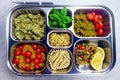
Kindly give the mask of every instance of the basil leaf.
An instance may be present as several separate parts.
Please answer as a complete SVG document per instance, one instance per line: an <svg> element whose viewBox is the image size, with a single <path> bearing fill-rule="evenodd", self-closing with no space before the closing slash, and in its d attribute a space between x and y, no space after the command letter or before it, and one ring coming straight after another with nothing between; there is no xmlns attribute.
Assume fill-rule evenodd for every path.
<svg viewBox="0 0 120 80"><path fill-rule="evenodd" d="M66 28L66 24L65 24L61 22L59 25L60 28Z"/></svg>
<svg viewBox="0 0 120 80"><path fill-rule="evenodd" d="M49 14L50 19L52 20L56 20L60 19L58 15L54 14Z"/></svg>
<svg viewBox="0 0 120 80"><path fill-rule="evenodd" d="M67 16L63 19L63 23L68 24L71 22L72 22L72 18L68 16Z"/></svg>
<svg viewBox="0 0 120 80"><path fill-rule="evenodd" d="M52 25L56 25L55 26L59 23L56 21L52 21Z"/></svg>
<svg viewBox="0 0 120 80"><path fill-rule="evenodd" d="M60 15L62 17L63 17L67 15L67 10L65 6L62 10L61 8Z"/></svg>
<svg viewBox="0 0 120 80"><path fill-rule="evenodd" d="M50 19L48 23L49 23L49 26L52 26L52 21Z"/></svg>
<svg viewBox="0 0 120 80"><path fill-rule="evenodd" d="M53 15L54 14L59 15L59 11L54 7L52 10Z"/></svg>

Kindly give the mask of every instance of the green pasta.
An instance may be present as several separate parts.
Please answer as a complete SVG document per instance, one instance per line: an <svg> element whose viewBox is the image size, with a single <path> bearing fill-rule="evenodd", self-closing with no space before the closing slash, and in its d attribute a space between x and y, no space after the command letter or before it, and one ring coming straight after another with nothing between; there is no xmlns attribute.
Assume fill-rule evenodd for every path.
<svg viewBox="0 0 120 80"><path fill-rule="evenodd" d="M94 24L90 21L88 20L85 14L79 13L81 14L75 14L74 17L74 32L75 32L77 36L82 37L95 37L97 35L95 29L94 28Z"/></svg>
<svg viewBox="0 0 120 80"><path fill-rule="evenodd" d="M14 33L15 37L19 40L40 40L44 38L45 36L45 17L40 14L35 14L37 15L33 14L22 14L20 15L16 18L15 19L14 23L15 21L15 28Z"/></svg>

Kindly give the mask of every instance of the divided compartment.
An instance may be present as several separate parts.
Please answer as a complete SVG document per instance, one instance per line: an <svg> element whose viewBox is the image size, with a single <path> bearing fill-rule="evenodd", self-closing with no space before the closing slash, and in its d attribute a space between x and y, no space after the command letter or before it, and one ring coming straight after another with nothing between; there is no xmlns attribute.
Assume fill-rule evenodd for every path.
<svg viewBox="0 0 120 80"><path fill-rule="evenodd" d="M47 40L47 44L52 48L70 48L72 46L73 42L73 37L72 33L68 30L65 30L59 29L57 30L52 30L48 33Z"/></svg>
<svg viewBox="0 0 120 80"><path fill-rule="evenodd" d="M109 13L106 9L98 7L90 7L92 8L84 7L86 8L81 9L83 8L79 8L75 10L74 15L75 16L76 14L80 14L81 13L87 15L87 13L90 13L95 12L97 16L98 15L101 15L103 18L103 23L102 21L103 25L103 34L99 36L97 35L95 36L97 37L93 36L89 36L91 37L88 36L90 38L90 37L97 38L101 38L101 37L105 38L109 36L110 36L112 29L111 31L111 27L112 27L110 18L111 18ZM79 36L81 33L79 32L79 34L75 32L75 31L79 31L78 30L79 29L75 28L75 24L73 21L73 29L74 31L73 31L75 35L79 38L84 37L86 38L87 36ZM90 21L92 24L93 22L94 28L95 26L94 22ZM92 34L92 32L88 33L91 34ZM81 31L85 31L83 30L85 29L81 30ZM75 19L74 17L74 22L75 20ZM97 30L96 33L97 34ZM82 17L83 17L83 16L82 15ZM87 18L87 17L86 16L86 18ZM81 24L82 24L82 23L81 22ZM87 25L88 25L88 24L87 23ZM82 29L82 28L81 27L81 29ZM87 32L86 31L86 33L87 33Z"/></svg>
<svg viewBox="0 0 120 80"><path fill-rule="evenodd" d="M13 40L17 41L22 40L22 41L25 40L23 41L32 40L40 41L45 39L46 35L46 15L44 11L42 9L36 8L32 7L34 8L20 8L13 11L11 15L10 27L11 27L10 31L10 35ZM17 17L16 23L15 25L15 20ZM37 22L35 21L39 21L39 23ZM17 32L16 34L14 33ZM16 27L17 26L19 27Z"/></svg>
<svg viewBox="0 0 120 80"><path fill-rule="evenodd" d="M66 27L63 27L63 24L64 23L63 21L62 18L65 18L66 16L68 16L72 18L72 11L66 7L67 10L67 13L66 16L62 16L60 17L60 13L63 8L65 8L65 7L53 7L49 9L47 14L47 24L49 28L51 28L51 29L58 29L59 28L59 29L67 29L67 28L70 28L72 26L72 21L70 23L66 24ZM59 13L59 15L57 14L58 15L52 16L56 18L56 16L57 16L57 18L59 17L61 19L57 21L57 25L56 26L54 26L53 27L51 26L49 21L51 20L49 15L53 13L52 11L53 8L55 8L56 10L58 10ZM50 21L53 22L56 21L56 19L54 20ZM60 24L60 22L62 22L61 25L58 25L58 24ZM63 17L61 18L61 17Z"/></svg>
<svg viewBox="0 0 120 80"><path fill-rule="evenodd" d="M110 41L104 40L79 40L75 43L74 48L75 64L76 69L80 72L85 73L91 73L91 72L93 73L106 72L106 71L111 69L111 67L113 64L114 56L113 58L112 48L109 42ZM103 59L102 61L102 65L101 69L97 70L92 67L91 63L90 63L93 58L94 54L96 54L96 52L101 54ZM105 54L106 55L102 55L102 52L98 52L94 50L98 48L95 47L99 47L103 49ZM85 54L87 53L88 55ZM79 46L83 46L81 47ZM83 47L84 46L84 49Z"/></svg>
<svg viewBox="0 0 120 80"><path fill-rule="evenodd" d="M70 51L67 49L62 49L58 48L60 49L54 49L50 50L48 55L47 58L47 67L50 72L56 74L61 74L70 73L68 72L72 69L74 61L73 56L71 52L72 51Z"/></svg>
<svg viewBox="0 0 120 80"><path fill-rule="evenodd" d="M9 59L9 63L8 64L10 65L8 65L11 70L12 71L17 74L37 74L35 75L40 74L46 69L47 61L47 57L48 51L45 45L41 43L31 42L20 42L18 43L13 44L10 50ZM36 44L38 47L38 48L42 49L40 48L44 48L44 52L40 51L42 52L40 53L42 57L41 58L41 59L38 60L40 61L38 62L42 62L41 61L42 58L43 61L43 63L40 63L39 64L40 68L39 66L39 69L36 69L34 65L35 63L34 64L35 59L33 58L35 58L38 59L38 58L36 58L36 56L38 54L34 48L33 50L32 44ZM27 52L27 51L30 51L29 54L31 51L32 55L30 57L28 57ZM25 62L29 60L24 60L28 58L29 58L30 60L30 64L28 64ZM16 50L20 51L20 54L18 55L17 56L15 52ZM15 61L16 58L19 59L19 64L16 64L16 59ZM26 70L28 69L27 66L30 66L31 69L30 70ZM26 66L26 68L23 67L22 69L22 66ZM19 47L23 47L23 49L21 48ZM40 65L41 64L41 67Z"/></svg>

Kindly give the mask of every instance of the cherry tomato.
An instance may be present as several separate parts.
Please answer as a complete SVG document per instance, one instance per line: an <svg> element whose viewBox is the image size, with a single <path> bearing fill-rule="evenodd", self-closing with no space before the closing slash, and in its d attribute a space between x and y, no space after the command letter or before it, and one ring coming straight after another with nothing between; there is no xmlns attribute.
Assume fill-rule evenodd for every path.
<svg viewBox="0 0 120 80"><path fill-rule="evenodd" d="M21 45L24 47L27 45L25 43Z"/></svg>
<svg viewBox="0 0 120 80"><path fill-rule="evenodd" d="M26 58L25 61L26 64L30 64L30 58Z"/></svg>
<svg viewBox="0 0 120 80"><path fill-rule="evenodd" d="M38 46L37 44L32 44L32 46L31 44L32 48L36 50Z"/></svg>
<svg viewBox="0 0 120 80"><path fill-rule="evenodd" d="M79 46L78 47L79 50L84 50L85 48L85 46L81 45Z"/></svg>
<svg viewBox="0 0 120 80"><path fill-rule="evenodd" d="M95 30L98 31L96 30L100 29L99 24L97 22L95 25Z"/></svg>
<svg viewBox="0 0 120 80"><path fill-rule="evenodd" d="M45 61L42 59L40 59L40 63L43 63Z"/></svg>
<svg viewBox="0 0 120 80"><path fill-rule="evenodd" d="M84 52L88 53L87 52L89 51L85 49L84 48Z"/></svg>
<svg viewBox="0 0 120 80"><path fill-rule="evenodd" d="M27 66L26 69L28 71L32 70L31 69L31 66Z"/></svg>
<svg viewBox="0 0 120 80"><path fill-rule="evenodd" d="M44 52L45 52L45 48L41 48L41 51Z"/></svg>
<svg viewBox="0 0 120 80"><path fill-rule="evenodd" d="M31 57L32 53L31 51L26 51L25 54L26 57Z"/></svg>
<svg viewBox="0 0 120 80"><path fill-rule="evenodd" d="M98 15L98 19L101 20L103 20L103 17L100 15Z"/></svg>
<svg viewBox="0 0 120 80"><path fill-rule="evenodd" d="M90 55L94 54L92 53L94 52L90 52Z"/></svg>
<svg viewBox="0 0 120 80"><path fill-rule="evenodd" d="M39 64L39 59L36 59L36 57L33 61L33 63L36 64L34 65Z"/></svg>
<svg viewBox="0 0 120 80"><path fill-rule="evenodd" d="M20 60L17 58L15 58L14 61L15 64L19 64Z"/></svg>
<svg viewBox="0 0 120 80"><path fill-rule="evenodd" d="M21 69L25 71L26 70L26 66L22 66Z"/></svg>
<svg viewBox="0 0 120 80"><path fill-rule="evenodd" d="M95 25L98 21L98 15L95 15L94 19L93 23L94 22Z"/></svg>
<svg viewBox="0 0 120 80"><path fill-rule="evenodd" d="M15 55L18 56L22 53L21 52L20 50L15 50Z"/></svg>
<svg viewBox="0 0 120 80"><path fill-rule="evenodd" d="M94 49L91 45L90 48L90 50L93 50Z"/></svg>
<svg viewBox="0 0 120 80"><path fill-rule="evenodd" d="M76 49L74 52L74 55L78 54L77 53Z"/></svg>
<svg viewBox="0 0 120 80"><path fill-rule="evenodd" d="M37 48L36 51L37 54L41 53L41 49L39 48Z"/></svg>
<svg viewBox="0 0 120 80"><path fill-rule="evenodd" d="M94 12L91 13L93 17L97 14Z"/></svg>
<svg viewBox="0 0 120 80"><path fill-rule="evenodd" d="M84 58L84 56L82 55L79 56L82 58Z"/></svg>
<svg viewBox="0 0 120 80"><path fill-rule="evenodd" d="M86 62L89 62L89 60L90 59L86 58Z"/></svg>
<svg viewBox="0 0 120 80"><path fill-rule="evenodd" d="M36 68L34 69L39 69L41 67L38 65L33 66Z"/></svg>
<svg viewBox="0 0 120 80"><path fill-rule="evenodd" d="M97 35L101 36L102 34L103 36L103 29L99 29L97 32Z"/></svg>
<svg viewBox="0 0 120 80"><path fill-rule="evenodd" d="M101 22L98 23L100 29L103 29L103 23Z"/></svg>
<svg viewBox="0 0 120 80"><path fill-rule="evenodd" d="M22 46L21 46L19 46L19 50L21 50L22 52L23 48Z"/></svg>
<svg viewBox="0 0 120 80"><path fill-rule="evenodd" d="M39 59L43 58L42 57L42 54L36 54L36 58Z"/></svg>
<svg viewBox="0 0 120 80"><path fill-rule="evenodd" d="M88 20L93 20L94 18L94 17L91 13L87 13L87 16Z"/></svg>
<svg viewBox="0 0 120 80"><path fill-rule="evenodd" d="M25 56L26 52L21 51L23 52L20 53L24 56Z"/></svg>

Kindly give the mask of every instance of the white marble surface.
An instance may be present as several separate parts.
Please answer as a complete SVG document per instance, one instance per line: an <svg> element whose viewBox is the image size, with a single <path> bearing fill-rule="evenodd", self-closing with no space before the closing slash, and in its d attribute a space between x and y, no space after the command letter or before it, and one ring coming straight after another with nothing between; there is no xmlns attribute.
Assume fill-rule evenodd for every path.
<svg viewBox="0 0 120 80"><path fill-rule="evenodd" d="M120 41L120 28L119 30L120 26L120 0L1 0L0 3L1 3L0 8L0 80L119 80L120 72L120 43L119 39ZM29 2L28 1L32 2L33 1L38 2L36 1L41 2L54 2L55 4L59 4L59 5L63 4L74 5L104 5L108 7L113 11L115 17L115 21L116 37L116 59L117 59L115 67L108 73L100 75L91 75L87 74L89 75L72 76L42 76L28 77L18 76L14 74L10 71L9 70L6 63L6 54L7 56L6 49L6 18L8 13L11 8L15 6L16 5L11 2L15 2L18 1L22 1L27 2L25 1Z"/></svg>

